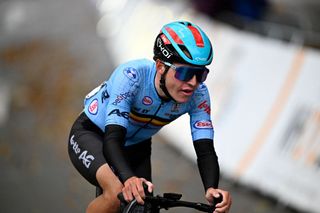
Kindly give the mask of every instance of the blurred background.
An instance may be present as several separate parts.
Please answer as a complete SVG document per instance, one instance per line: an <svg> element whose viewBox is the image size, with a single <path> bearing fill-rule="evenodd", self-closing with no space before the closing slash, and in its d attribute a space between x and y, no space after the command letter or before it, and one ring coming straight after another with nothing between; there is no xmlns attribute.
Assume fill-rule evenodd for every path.
<svg viewBox="0 0 320 213"><path fill-rule="evenodd" d="M214 62L210 65L211 75L207 81L212 98L212 114L216 130L215 143L222 171L220 187L230 191L233 197L233 205L230 212L240 213L245 212L259 213L274 212L320 212L320 133L320 69L320 23L320 1L316 0L210 0L162 0L116 0L1 0L0 5L0 204L2 213L25 212L84 212L87 205L95 196L95 188L86 182L72 166L67 153L67 139L71 125L82 108L83 99L88 92L106 79L117 65L131 59L145 57L151 59L154 39L163 24L175 20L188 20L199 25L211 37L215 53ZM202 184L197 169L191 144L187 116L166 127L153 139L153 176L157 194L169 191L183 193L183 198L189 200L204 201ZM171 212L193 212L186 210L178 209Z"/></svg>

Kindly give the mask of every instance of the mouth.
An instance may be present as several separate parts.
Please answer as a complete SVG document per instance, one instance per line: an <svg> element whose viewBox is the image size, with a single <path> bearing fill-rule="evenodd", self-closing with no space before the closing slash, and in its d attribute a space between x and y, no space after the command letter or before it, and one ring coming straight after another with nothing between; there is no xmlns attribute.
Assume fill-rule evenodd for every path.
<svg viewBox="0 0 320 213"><path fill-rule="evenodd" d="M181 91L184 95L189 96L191 96L193 94L194 90L190 89L182 89Z"/></svg>

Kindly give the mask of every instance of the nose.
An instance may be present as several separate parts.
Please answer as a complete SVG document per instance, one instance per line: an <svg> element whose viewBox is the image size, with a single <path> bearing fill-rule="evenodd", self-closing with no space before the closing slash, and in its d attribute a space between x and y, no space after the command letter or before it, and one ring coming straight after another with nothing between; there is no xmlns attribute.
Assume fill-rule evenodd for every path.
<svg viewBox="0 0 320 213"><path fill-rule="evenodd" d="M196 86L197 82L198 84L196 77L196 75L194 75L187 83L193 86Z"/></svg>

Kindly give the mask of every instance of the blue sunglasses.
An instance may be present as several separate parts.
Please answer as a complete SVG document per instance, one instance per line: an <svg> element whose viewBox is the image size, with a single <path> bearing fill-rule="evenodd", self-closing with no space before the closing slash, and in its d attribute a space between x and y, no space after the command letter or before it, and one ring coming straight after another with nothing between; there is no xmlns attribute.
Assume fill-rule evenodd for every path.
<svg viewBox="0 0 320 213"><path fill-rule="evenodd" d="M167 62L164 62L162 63L172 68L176 71L175 76L176 79L187 82L188 81L190 81L193 77L195 74L196 76L197 81L201 83L205 81L210 70L205 67L200 67L182 66L176 66L172 64Z"/></svg>

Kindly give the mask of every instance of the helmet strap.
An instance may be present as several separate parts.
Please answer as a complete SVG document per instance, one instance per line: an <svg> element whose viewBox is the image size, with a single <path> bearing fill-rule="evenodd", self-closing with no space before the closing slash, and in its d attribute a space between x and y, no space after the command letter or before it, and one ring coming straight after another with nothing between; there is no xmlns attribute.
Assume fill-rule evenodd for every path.
<svg viewBox="0 0 320 213"><path fill-rule="evenodd" d="M160 87L164 93L167 97L163 99L168 102L171 100L175 101L176 103L176 100L172 97L168 91L165 83L166 79L167 72L168 72L170 67L166 66L166 68L164 72L161 76L160 83Z"/></svg>

